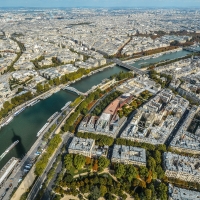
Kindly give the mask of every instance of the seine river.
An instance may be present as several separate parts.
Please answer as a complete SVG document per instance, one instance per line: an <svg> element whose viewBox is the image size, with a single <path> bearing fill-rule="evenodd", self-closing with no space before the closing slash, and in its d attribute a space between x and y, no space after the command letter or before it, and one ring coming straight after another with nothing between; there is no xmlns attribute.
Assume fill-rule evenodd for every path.
<svg viewBox="0 0 200 200"><path fill-rule="evenodd" d="M22 158L31 147L36 140L36 134L42 127L46 122L49 117L57 111L58 111L69 101L73 101L78 96L74 94L66 91L59 91L50 97L46 99L41 101L35 105L26 109L20 114L13 119L7 126L3 127L0 131L0 156L14 141L18 140L20 141L0 162L0 170L4 166L7 161L12 157ZM105 70L80 80L71 85L80 91L85 92L89 90L93 86L99 84L103 79L108 78L112 75L120 72L121 71L128 71L118 66L113 66L115 67L105 69ZM190 52L182 51L178 51L180 52L175 52L170 54L166 54L159 57L146 60L142 60L138 61L133 64L134 66L139 68L143 65L150 63L154 63L169 59L173 59L181 57L186 55Z"/></svg>
<svg viewBox="0 0 200 200"><path fill-rule="evenodd" d="M7 161L12 157L22 158L31 147L36 140L37 139L36 134L43 126L51 115L58 111L69 101L73 101L78 96L70 92L64 91L61 90L50 97L44 100L42 100L34 106L26 108L26 109L12 120L8 125L3 127L0 131L0 156L14 141L18 140L20 141L0 162L0 170L4 166ZM112 75L120 72L121 71L128 71L124 69L116 66L114 67L105 69L105 70L95 74L89 77L85 77L85 78L73 84L72 86L83 92L87 91L93 86L99 84L103 79L108 78Z"/></svg>

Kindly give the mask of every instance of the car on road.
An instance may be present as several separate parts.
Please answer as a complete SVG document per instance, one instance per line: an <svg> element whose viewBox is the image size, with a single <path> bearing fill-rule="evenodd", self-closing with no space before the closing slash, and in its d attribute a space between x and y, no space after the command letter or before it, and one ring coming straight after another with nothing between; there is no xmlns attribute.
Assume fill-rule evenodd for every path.
<svg viewBox="0 0 200 200"><path fill-rule="evenodd" d="M18 181L18 183L22 181L22 179L21 177Z"/></svg>
<svg viewBox="0 0 200 200"><path fill-rule="evenodd" d="M26 173L30 171L28 169L24 169L25 174Z"/></svg>
<svg viewBox="0 0 200 200"><path fill-rule="evenodd" d="M6 195L6 191L1 195L1 199L2 198Z"/></svg>
<svg viewBox="0 0 200 200"><path fill-rule="evenodd" d="M25 169L26 169L30 170L31 166L27 165L26 164Z"/></svg>
<svg viewBox="0 0 200 200"><path fill-rule="evenodd" d="M41 152L36 152L35 155L37 155L37 156L41 154Z"/></svg>

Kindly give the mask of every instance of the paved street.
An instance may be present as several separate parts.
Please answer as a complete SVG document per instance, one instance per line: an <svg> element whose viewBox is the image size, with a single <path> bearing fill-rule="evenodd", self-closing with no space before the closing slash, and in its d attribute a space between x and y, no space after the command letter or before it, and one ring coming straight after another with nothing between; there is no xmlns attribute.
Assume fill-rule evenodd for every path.
<svg viewBox="0 0 200 200"><path fill-rule="evenodd" d="M42 147L42 143L43 141L41 139L43 136L53 124L55 124L57 120L61 115L58 115L46 128L27 153L16 168L13 172L9 178L4 184L2 188L0 190L0 194L3 194L12 182L12 189L11 187L8 191L7 189L6 195L3 198L3 200L9 200L10 198L10 196L14 188L18 186L19 182L19 178L20 180L26 173L24 172L24 168L27 164L32 163L36 156L35 154L40 146L41 147ZM29 185L27 185L27 187L20 191L23 192L23 191L25 192ZM16 199L17 197L15 196L14 195L12 199Z"/></svg>
<svg viewBox="0 0 200 200"><path fill-rule="evenodd" d="M53 188L53 186L56 180L56 178L61 171L62 169L62 162L60 162L57 167L55 171L54 177L52 178L47 187L45 190L45 191L42 198L40 199L42 200L46 200L50 199L52 190Z"/></svg>
<svg viewBox="0 0 200 200"><path fill-rule="evenodd" d="M59 147L56 152L51 159L48 164L43 174L38 178L29 194L28 198L26 199L29 200L34 200L34 199L38 193L41 188L44 181L45 180L48 173L56 159L56 158L61 152L61 148L62 150L63 145L65 145L70 138L70 137L74 136L70 133L65 133L67 134L62 135L63 139L62 143Z"/></svg>

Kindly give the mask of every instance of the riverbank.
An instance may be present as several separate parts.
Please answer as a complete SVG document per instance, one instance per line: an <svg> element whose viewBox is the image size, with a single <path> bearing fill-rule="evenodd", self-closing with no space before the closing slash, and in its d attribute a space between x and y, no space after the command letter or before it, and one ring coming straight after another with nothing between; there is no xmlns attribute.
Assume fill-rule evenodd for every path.
<svg viewBox="0 0 200 200"><path fill-rule="evenodd" d="M15 117L7 126L3 127L0 131L0 153L4 152L15 140L20 140L19 144L1 161L0 166L5 164L11 157L16 157L21 158L30 148L36 139L36 135L38 131L42 128L50 116L62 108L68 101L73 101L78 96L71 92L61 90L64 86L70 84L70 86L75 88L81 92L85 93L92 88L96 88L100 84L101 84L103 79L106 79L113 75L118 73L121 71L129 71L112 63L106 66L97 69L85 75L80 78L65 84L60 84L59 86L55 86L49 90L35 97L31 101L31 102L37 99L41 99L46 98L35 105L31 107L27 107L23 112ZM173 53L167 52L162 52L166 54L157 58L146 59L147 64L153 62L155 63L161 60L166 60L166 56L169 59L178 58L189 53L183 50L178 52ZM140 60L132 66L134 66L137 64L139 69L141 67L140 65L145 61ZM14 109L11 114L16 110L23 106L29 101L19 106Z"/></svg>
<svg viewBox="0 0 200 200"><path fill-rule="evenodd" d="M178 48L176 49L175 49L163 52L150 55L144 56L137 58L131 58L133 59L123 61L123 62L129 64L133 64L134 66L134 62L144 60L155 58L156 58L163 55L172 53L176 52L181 51L184 49L182 48ZM142 69L143 71L143 68Z"/></svg>
<svg viewBox="0 0 200 200"><path fill-rule="evenodd" d="M53 95L49 96L49 92L44 93L39 96L46 95L50 97L42 100L33 106L28 107L21 113L14 118L8 125L3 127L0 131L0 154L2 154L14 141L19 140L19 143L1 160L0 164L0 168L4 166L7 161L12 157L16 157L22 159L23 157L29 150L37 138L36 136L37 134L52 115L63 108L67 102L75 100L78 96L74 93L62 90L58 92L52 90ZM112 64L113 65L106 66L104 70L99 72L83 78L75 83L72 83L74 87L83 92L91 89L95 85L97 85L102 82L103 79L106 79L115 74L117 74L122 71L128 71L118 66L114 67L109 66L116 66ZM62 88L63 84L58 87ZM37 98L40 96L35 97Z"/></svg>
<svg viewBox="0 0 200 200"><path fill-rule="evenodd" d="M88 75L84 75L80 78L73 81L69 82L65 84L61 84L58 86L56 86L45 92L37 96L36 96L32 99L16 107L11 111L10 111L6 117L1 119L0 122L2 124L3 124L10 119L14 117L14 113L24 108L26 109L26 107L30 104L35 101L40 100L46 99L46 97L50 97L51 96L55 93L60 91L63 87L68 86L66 85L70 86L70 85L75 83L86 77L92 76L92 75L104 70L108 68L110 68L116 66L115 64L109 64L107 65L99 68L95 70L90 72Z"/></svg>

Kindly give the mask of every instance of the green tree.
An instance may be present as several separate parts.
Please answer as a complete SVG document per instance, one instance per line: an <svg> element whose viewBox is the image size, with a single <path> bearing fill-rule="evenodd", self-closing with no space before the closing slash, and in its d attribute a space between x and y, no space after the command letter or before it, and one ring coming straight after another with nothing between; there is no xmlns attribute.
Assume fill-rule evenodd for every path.
<svg viewBox="0 0 200 200"><path fill-rule="evenodd" d="M139 173L142 178L147 178L148 176L148 169L146 167L142 166L141 168L140 166Z"/></svg>
<svg viewBox="0 0 200 200"><path fill-rule="evenodd" d="M146 188L145 191L145 195L147 200L152 200L152 191L151 190Z"/></svg>
<svg viewBox="0 0 200 200"><path fill-rule="evenodd" d="M136 193L134 193L133 198L134 196L134 200L140 200L140 198L138 194Z"/></svg>
<svg viewBox="0 0 200 200"><path fill-rule="evenodd" d="M26 200L28 196L28 192L26 192L22 194L20 198L20 200Z"/></svg>
<svg viewBox="0 0 200 200"><path fill-rule="evenodd" d="M84 116L85 115L88 113L88 109L87 108L83 108L81 112Z"/></svg>
<svg viewBox="0 0 200 200"><path fill-rule="evenodd" d="M11 105L9 101L5 101L3 105L4 108L6 109L10 107Z"/></svg>
<svg viewBox="0 0 200 200"><path fill-rule="evenodd" d="M165 173L161 166L159 165L157 165L156 168L157 177L160 179L162 179L163 178Z"/></svg>
<svg viewBox="0 0 200 200"><path fill-rule="evenodd" d="M73 168L73 154L67 154L64 159L64 163L67 170L68 169L69 170L72 166Z"/></svg>
<svg viewBox="0 0 200 200"><path fill-rule="evenodd" d="M160 151L156 150L155 152L154 150L154 158L157 164L161 164L161 155Z"/></svg>
<svg viewBox="0 0 200 200"><path fill-rule="evenodd" d="M49 80L49 83L52 87L54 83L53 80Z"/></svg>
<svg viewBox="0 0 200 200"><path fill-rule="evenodd" d="M98 164L99 168L104 169L109 166L110 162L106 157L101 156L98 160Z"/></svg>
<svg viewBox="0 0 200 200"><path fill-rule="evenodd" d="M44 86L44 90L47 91L51 88L50 87L49 84L45 84Z"/></svg>
<svg viewBox="0 0 200 200"><path fill-rule="evenodd" d="M60 79L59 78L55 78L54 80L53 78L53 81L56 86L60 84Z"/></svg>
<svg viewBox="0 0 200 200"><path fill-rule="evenodd" d="M98 199L101 195L99 188L96 186L92 188L91 193L89 196L89 200L98 200Z"/></svg>
<svg viewBox="0 0 200 200"><path fill-rule="evenodd" d="M73 176L70 174L66 174L65 178L64 176L64 181L68 182L66 183L71 183L73 180Z"/></svg>
<svg viewBox="0 0 200 200"><path fill-rule="evenodd" d="M132 165L126 165L126 176L130 183L132 180L132 179L137 177L138 176L138 172L136 168Z"/></svg>
<svg viewBox="0 0 200 200"><path fill-rule="evenodd" d="M54 200L61 200L62 198L60 195L56 194L53 199Z"/></svg>
<svg viewBox="0 0 200 200"><path fill-rule="evenodd" d="M100 188L100 192L102 197L103 196L107 193L107 189L105 185L101 185Z"/></svg>
<svg viewBox="0 0 200 200"><path fill-rule="evenodd" d="M156 162L154 158L153 157L149 156L147 163L147 165L153 172L156 166Z"/></svg>
<svg viewBox="0 0 200 200"><path fill-rule="evenodd" d="M105 199L108 200L115 200L116 199L111 193L107 193L105 196Z"/></svg>
<svg viewBox="0 0 200 200"><path fill-rule="evenodd" d="M155 148L159 151L166 152L166 145L162 144L157 145L157 148Z"/></svg>
<svg viewBox="0 0 200 200"><path fill-rule="evenodd" d="M118 179L119 178L125 175L125 166L123 164L119 163L117 165L116 163L115 175Z"/></svg>
<svg viewBox="0 0 200 200"><path fill-rule="evenodd" d="M158 197L162 200L167 200L168 196L167 195L168 188L164 183L160 183L157 189L158 195Z"/></svg>
<svg viewBox="0 0 200 200"><path fill-rule="evenodd" d="M74 164L75 168L79 170L80 169L84 166L85 162L85 157L82 155L78 155L78 154L74 156Z"/></svg>
<svg viewBox="0 0 200 200"><path fill-rule="evenodd" d="M37 87L37 92L40 93L44 90L44 89L43 85L39 83L38 85L37 83L36 89Z"/></svg>

